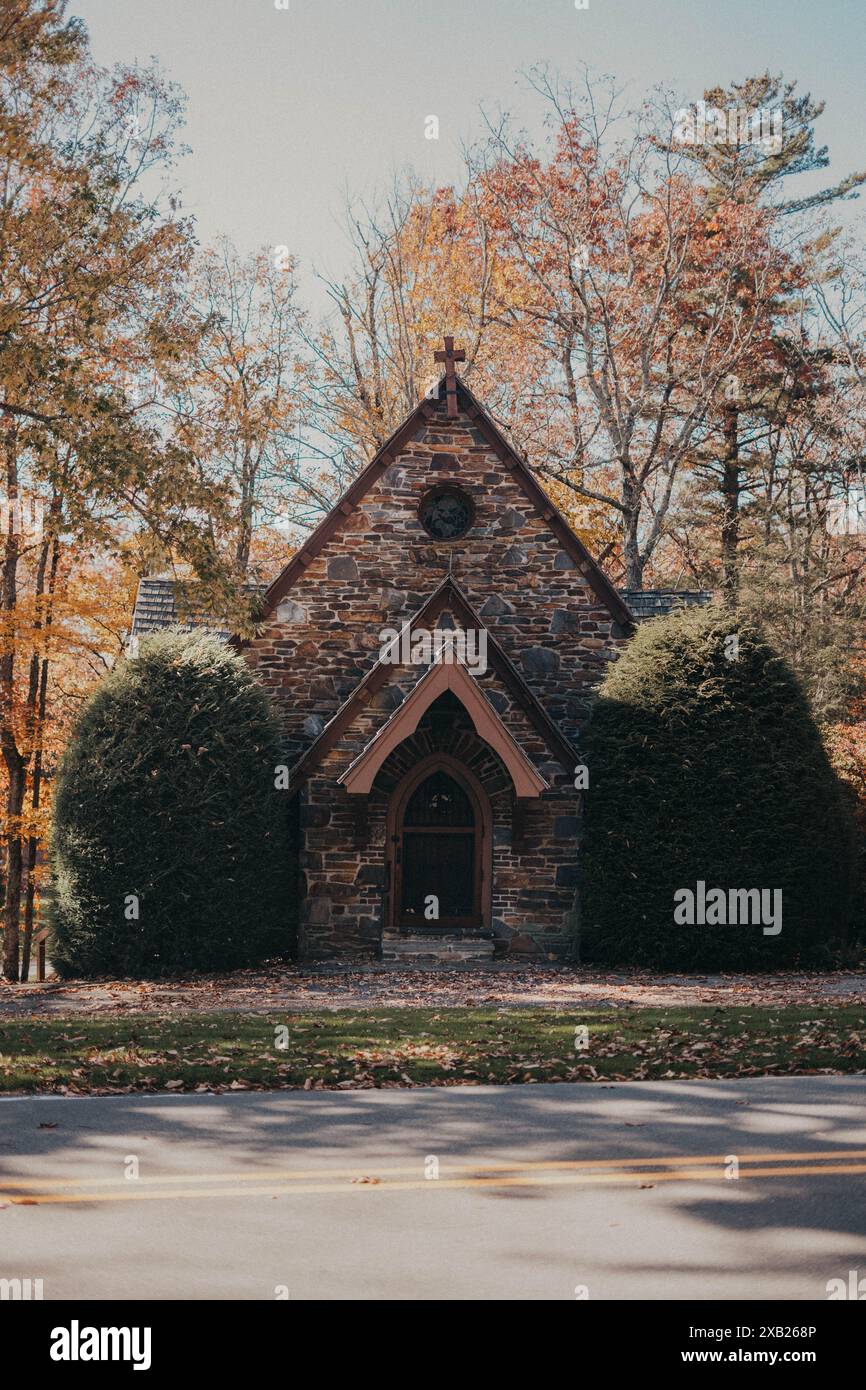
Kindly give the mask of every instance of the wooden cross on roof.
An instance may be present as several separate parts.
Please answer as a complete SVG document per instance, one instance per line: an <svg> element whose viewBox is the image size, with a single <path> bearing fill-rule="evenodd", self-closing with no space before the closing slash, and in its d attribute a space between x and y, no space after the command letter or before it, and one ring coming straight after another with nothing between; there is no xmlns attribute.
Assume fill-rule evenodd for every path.
<svg viewBox="0 0 866 1390"><path fill-rule="evenodd" d="M466 357L465 350L461 349L454 350L454 337L445 335L444 340L444 350L437 350L434 354L435 361L438 363L445 362L447 414L453 419L458 416L457 399L457 379L455 371L455 362L464 362Z"/></svg>

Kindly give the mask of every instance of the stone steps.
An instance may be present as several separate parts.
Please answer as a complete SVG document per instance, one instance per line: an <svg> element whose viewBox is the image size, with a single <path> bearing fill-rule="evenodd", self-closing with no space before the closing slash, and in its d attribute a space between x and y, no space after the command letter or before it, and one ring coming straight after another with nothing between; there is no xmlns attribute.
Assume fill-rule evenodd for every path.
<svg viewBox="0 0 866 1390"><path fill-rule="evenodd" d="M462 963L474 965L483 964L493 959L494 943L491 938L469 938L401 935L383 938L381 962L414 967L454 966Z"/></svg>

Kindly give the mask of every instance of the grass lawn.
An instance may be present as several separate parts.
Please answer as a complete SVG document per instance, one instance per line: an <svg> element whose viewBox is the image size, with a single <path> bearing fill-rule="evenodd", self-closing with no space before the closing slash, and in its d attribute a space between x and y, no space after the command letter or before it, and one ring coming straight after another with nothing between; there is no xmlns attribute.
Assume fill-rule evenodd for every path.
<svg viewBox="0 0 866 1390"><path fill-rule="evenodd" d="M616 1080L866 1072L866 1012L861 1006L835 1007L637 1009L597 1012L478 1008L313 1011L286 1017L244 1014L199 1014L11 1021L0 1024L0 1091L74 1093L212 1089L357 1087Z"/></svg>

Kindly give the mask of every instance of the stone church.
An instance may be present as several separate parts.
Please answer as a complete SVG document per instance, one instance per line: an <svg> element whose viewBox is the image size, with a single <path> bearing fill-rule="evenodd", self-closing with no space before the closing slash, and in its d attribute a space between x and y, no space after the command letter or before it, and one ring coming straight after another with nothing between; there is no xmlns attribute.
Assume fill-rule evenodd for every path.
<svg viewBox="0 0 866 1390"><path fill-rule="evenodd" d="M270 694L284 729L291 804L300 856L299 953L302 959L473 960L511 951L565 957L574 933L582 790L580 739L594 689L634 625L635 615L456 371L452 339L445 339L443 379L401 425L267 590L259 635L240 647ZM140 592L134 634L172 620L164 607L159 622L146 619L158 591Z"/></svg>

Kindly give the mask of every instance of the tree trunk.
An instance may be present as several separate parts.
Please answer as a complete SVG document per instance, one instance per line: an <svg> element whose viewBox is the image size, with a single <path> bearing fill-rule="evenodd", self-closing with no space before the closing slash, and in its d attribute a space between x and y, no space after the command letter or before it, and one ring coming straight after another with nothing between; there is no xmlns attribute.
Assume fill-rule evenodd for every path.
<svg viewBox="0 0 866 1390"><path fill-rule="evenodd" d="M641 590L645 560L640 551L638 532L640 513L640 500L633 487L627 479L622 486L622 498L625 509L624 513L622 554L626 572L625 587L631 590Z"/></svg>
<svg viewBox="0 0 866 1390"><path fill-rule="evenodd" d="M26 864L26 887L24 905L24 924L21 945L21 958L20 975L21 981L26 983L29 979L32 945L34 918L35 890L35 869L37 858L37 839L32 836L28 838Z"/></svg>
<svg viewBox="0 0 866 1390"><path fill-rule="evenodd" d="M4 649L0 654L0 746L7 773L6 823L3 837L6 851L6 883L3 913L4 949L3 973L8 982L17 982L19 977L19 924L22 871L21 815L26 787L26 762L21 754L13 725L15 640L14 626L10 624ZM3 421L6 431L4 443L7 503L9 512L0 579L0 613L14 614L17 602L17 574L19 547L14 505L18 500L17 439L15 426L6 415Z"/></svg>
<svg viewBox="0 0 866 1390"><path fill-rule="evenodd" d="M740 496L741 478L739 462L738 409L735 403L725 405L723 428L725 446L722 462L722 480L721 487L723 503L721 542L724 598L730 605L735 605L738 599L739 585Z"/></svg>
<svg viewBox="0 0 866 1390"><path fill-rule="evenodd" d="M245 576L248 571L254 525L255 478L250 444L246 443L241 467L240 490L240 499L238 511L238 525L235 555L235 562L239 571Z"/></svg>
<svg viewBox="0 0 866 1390"><path fill-rule="evenodd" d="M19 927L23 860L20 821L26 786L26 776L23 758L11 761L7 754L6 759L8 777L7 822L5 835L7 875L6 884L6 898L3 915L4 935L3 973L8 982L17 982L19 978Z"/></svg>
<svg viewBox="0 0 866 1390"><path fill-rule="evenodd" d="M43 744L46 718L49 659L47 655L37 662L38 680L32 678L29 698L32 709L34 746L31 782L31 805L34 812L38 811L41 803ZM40 596L45 592L45 582L49 545L51 553L51 563L48 577L46 601L39 624L47 632L53 625L53 603L60 552L59 529L62 506L62 493L56 491L51 502L50 518L51 532L42 550L37 575L37 591ZM27 855L27 873L22 951L21 980L27 982L29 974L34 918L34 907L36 883L35 874L39 841L37 836L31 835L28 840ZM31 671L32 677L36 677L36 671Z"/></svg>

